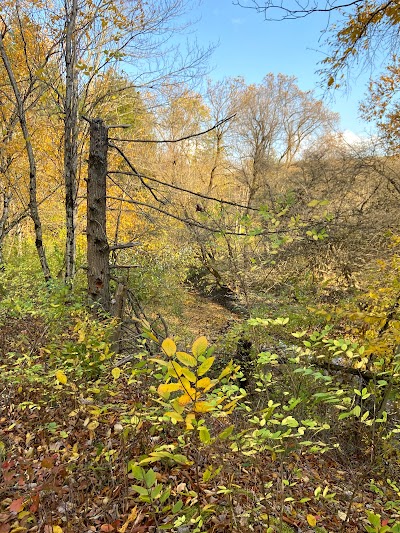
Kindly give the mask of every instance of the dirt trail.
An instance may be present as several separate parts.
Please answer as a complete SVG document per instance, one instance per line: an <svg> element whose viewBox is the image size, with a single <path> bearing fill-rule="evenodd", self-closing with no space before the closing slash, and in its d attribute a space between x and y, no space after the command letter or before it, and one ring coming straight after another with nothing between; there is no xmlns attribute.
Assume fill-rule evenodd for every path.
<svg viewBox="0 0 400 533"><path fill-rule="evenodd" d="M184 303L179 312L165 317L170 329L170 334L178 337L187 342L189 342L201 335L205 335L211 342L216 340L227 328L237 322L241 322L241 317L220 304L195 292L187 292Z"/></svg>

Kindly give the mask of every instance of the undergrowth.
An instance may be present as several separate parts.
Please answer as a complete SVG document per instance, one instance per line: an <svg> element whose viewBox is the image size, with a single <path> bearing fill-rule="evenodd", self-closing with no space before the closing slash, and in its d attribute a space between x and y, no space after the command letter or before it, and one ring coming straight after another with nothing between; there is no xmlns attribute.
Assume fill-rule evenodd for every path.
<svg viewBox="0 0 400 533"><path fill-rule="evenodd" d="M93 317L80 286L65 288L62 283L44 284L27 268L16 283L12 265L1 274L0 428L1 476L0 503L1 533L29 531L47 532L126 531L222 532L241 531L399 532L400 528L399 423L397 414L399 362L396 351L391 359L388 354L397 337L397 324L391 322L380 336L374 335L383 322L369 322L363 337L341 326L344 310L339 310L337 322L318 314L318 322L299 330L300 322L265 313L236 325L219 341L222 351L215 354L204 335L183 347L170 338L158 338L145 323L130 362L121 365L111 346L115 320ZM370 368L377 368L377 377L361 383L358 376L328 372L326 365L350 360L353 368L364 368L367 356ZM245 368L235 349L239 338L248 339L250 364ZM378 341L385 337L386 353ZM357 316L358 322L364 322L367 316Z"/></svg>

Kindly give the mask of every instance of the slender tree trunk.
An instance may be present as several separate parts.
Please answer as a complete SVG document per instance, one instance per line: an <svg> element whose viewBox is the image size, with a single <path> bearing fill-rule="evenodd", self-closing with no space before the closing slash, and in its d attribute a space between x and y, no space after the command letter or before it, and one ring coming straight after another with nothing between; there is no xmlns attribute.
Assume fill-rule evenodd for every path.
<svg viewBox="0 0 400 533"><path fill-rule="evenodd" d="M110 250L106 233L106 185L107 167L108 133L107 128L101 119L97 119L90 122L90 140L89 163L87 183L87 240L88 290L89 298L100 306L106 311L110 311L110 290L109 286L110 278L109 253Z"/></svg>
<svg viewBox="0 0 400 533"><path fill-rule="evenodd" d="M221 155L223 151L223 147L222 143L223 137L223 133L217 130L215 154L214 159L213 166L211 170L209 182L207 192L208 195L211 195L214 185L216 175Z"/></svg>
<svg viewBox="0 0 400 533"><path fill-rule="evenodd" d="M78 159L78 94L76 60L76 34L77 0L71 0L70 11L67 15L65 46L66 88L64 111L65 115L64 120L64 169L65 191L66 229L66 239L65 262L66 266L65 279L67 283L71 281L75 273L76 249L77 181Z"/></svg>
<svg viewBox="0 0 400 533"><path fill-rule="evenodd" d="M46 281L51 280L51 273L47 261L45 251L43 244L41 220L39 215L37 197L37 174L35 157L28 128L23 100L20 93L8 55L5 48L3 39L4 35L0 32L0 54L15 96L18 118L23 135L25 144L25 148L29 163L29 205L30 215L34 223L35 235L35 243L43 273Z"/></svg>
<svg viewBox="0 0 400 533"><path fill-rule="evenodd" d="M6 225L8 220L10 203L11 201L11 195L5 191L3 198L3 209L2 214L0 218L0 265L4 264L3 263L3 247L4 241L6 234Z"/></svg>

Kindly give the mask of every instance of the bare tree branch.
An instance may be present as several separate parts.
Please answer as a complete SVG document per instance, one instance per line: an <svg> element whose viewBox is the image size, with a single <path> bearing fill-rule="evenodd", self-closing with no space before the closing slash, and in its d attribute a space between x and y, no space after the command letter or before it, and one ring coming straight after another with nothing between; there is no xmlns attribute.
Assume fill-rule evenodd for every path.
<svg viewBox="0 0 400 533"><path fill-rule="evenodd" d="M227 122L234 118L236 114L230 116L219 121L208 129L194 134L189 135L176 139L157 140L145 139L139 140L141 139L128 139L114 138L110 138L110 140L123 142L144 143L175 143L194 138L204 135L212 131Z"/></svg>
<svg viewBox="0 0 400 533"><path fill-rule="evenodd" d="M123 151L117 146L112 143L108 143L110 147L116 149L118 153L119 153L133 173L137 177L138 177L142 184L151 194L156 201L160 203L164 204L165 202L159 199L154 191L152 187L145 183L141 174L137 171Z"/></svg>
<svg viewBox="0 0 400 533"><path fill-rule="evenodd" d="M164 210L156 206L135 200L129 196L129 199L125 198L111 196L107 196L108 199L122 201L130 204L137 205L151 209L170 217L190 226L198 227L204 229L213 233L220 233L225 235L248 236L255 236L251 233L233 231L220 228L214 228L201 223L192 219L184 218ZM260 231L259 235L274 234L287 233L293 231L289 229L277 229L272 231L268 230L264 230Z"/></svg>
<svg viewBox="0 0 400 533"><path fill-rule="evenodd" d="M220 203L243 209L259 212L259 209L245 206L245 205L225 200L195 192L191 190L187 189L174 185L168 183L146 175L140 174L141 177L173 189L181 191L204 199L209 200ZM138 176L132 172L113 171L109 171L108 174L109 177L114 184L116 182L111 178L110 174L118 174Z"/></svg>
<svg viewBox="0 0 400 533"><path fill-rule="evenodd" d="M117 250L132 248L141 244L140 242L132 242L128 243L122 243L118 244L118 243L114 245L110 245L109 248L110 251Z"/></svg>
<svg viewBox="0 0 400 533"><path fill-rule="evenodd" d="M354 6L357 6L364 3L364 0L353 0L349 2L337 2L334 0L328 0L324 2L320 2L316 0L312 2L301 2L297 0L291 2L287 0L282 0L275 2L272 0L265 0L262 4L256 0L249 0L251 4L239 0L232 2L242 8L253 9L264 14L265 20L273 21L277 21L297 19L306 17L315 13L330 13ZM275 12L280 14L273 17L268 14Z"/></svg>

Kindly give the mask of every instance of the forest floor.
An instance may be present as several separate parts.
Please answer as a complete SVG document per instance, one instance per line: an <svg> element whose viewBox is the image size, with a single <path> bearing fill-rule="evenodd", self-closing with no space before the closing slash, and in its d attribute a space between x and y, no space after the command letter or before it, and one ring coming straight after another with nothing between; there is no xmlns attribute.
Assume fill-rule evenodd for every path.
<svg viewBox="0 0 400 533"><path fill-rule="evenodd" d="M136 482L127 471L127 464L151 450L156 445L177 446L177 426L152 432L152 425L157 424L148 390L150 378L144 374L140 381L131 379L127 368L118 378L109 378L110 367L104 371L109 374L88 383L84 375L75 381L53 380L60 368L49 366L54 345L49 345L45 325L36 317L25 317L4 322L0 329L0 370L6 378L0 385L0 456L1 462L0 503L0 533L93 533L102 532L141 533L163 531L150 506L139 499L131 484ZM381 515L380 527L384 528L389 520L398 519L396 500L400 498L395 482L388 490L385 477L396 478L396 472L387 469L382 462L372 465L369 459L354 452L361 437L349 428L349 433L341 439L348 442L348 449L320 454L307 453L294 445L279 458L268 453L238 459L224 443L212 442L198 451L198 444L186 444L185 454L198 462L186 465L161 462L154 466L158 482L171 488L171 499L183 502L187 515L199 505L206 510L207 522L200 531L216 533L271 531L353 533L365 531L366 510ZM178 311L165 313L164 317L170 329L170 334L180 338L185 346L202 334L217 344L228 330L241 321L239 316L218 303L188 291ZM223 466L217 479L198 478L196 471ZM218 420L210 423L210 429L217 433L225 428ZM189 533L195 530L189 525L169 529L181 533ZM246 413L231 418L239 427L246 421ZM71 328L65 338L78 335Z"/></svg>
<svg viewBox="0 0 400 533"><path fill-rule="evenodd" d="M217 341L229 328L233 327L235 323L240 324L242 320L241 315L230 310L225 306L215 301L211 298L194 291L187 291L178 311L173 313L167 311L164 318L168 324L171 331L171 335L191 342L196 338L200 336L205 335L211 343Z"/></svg>

